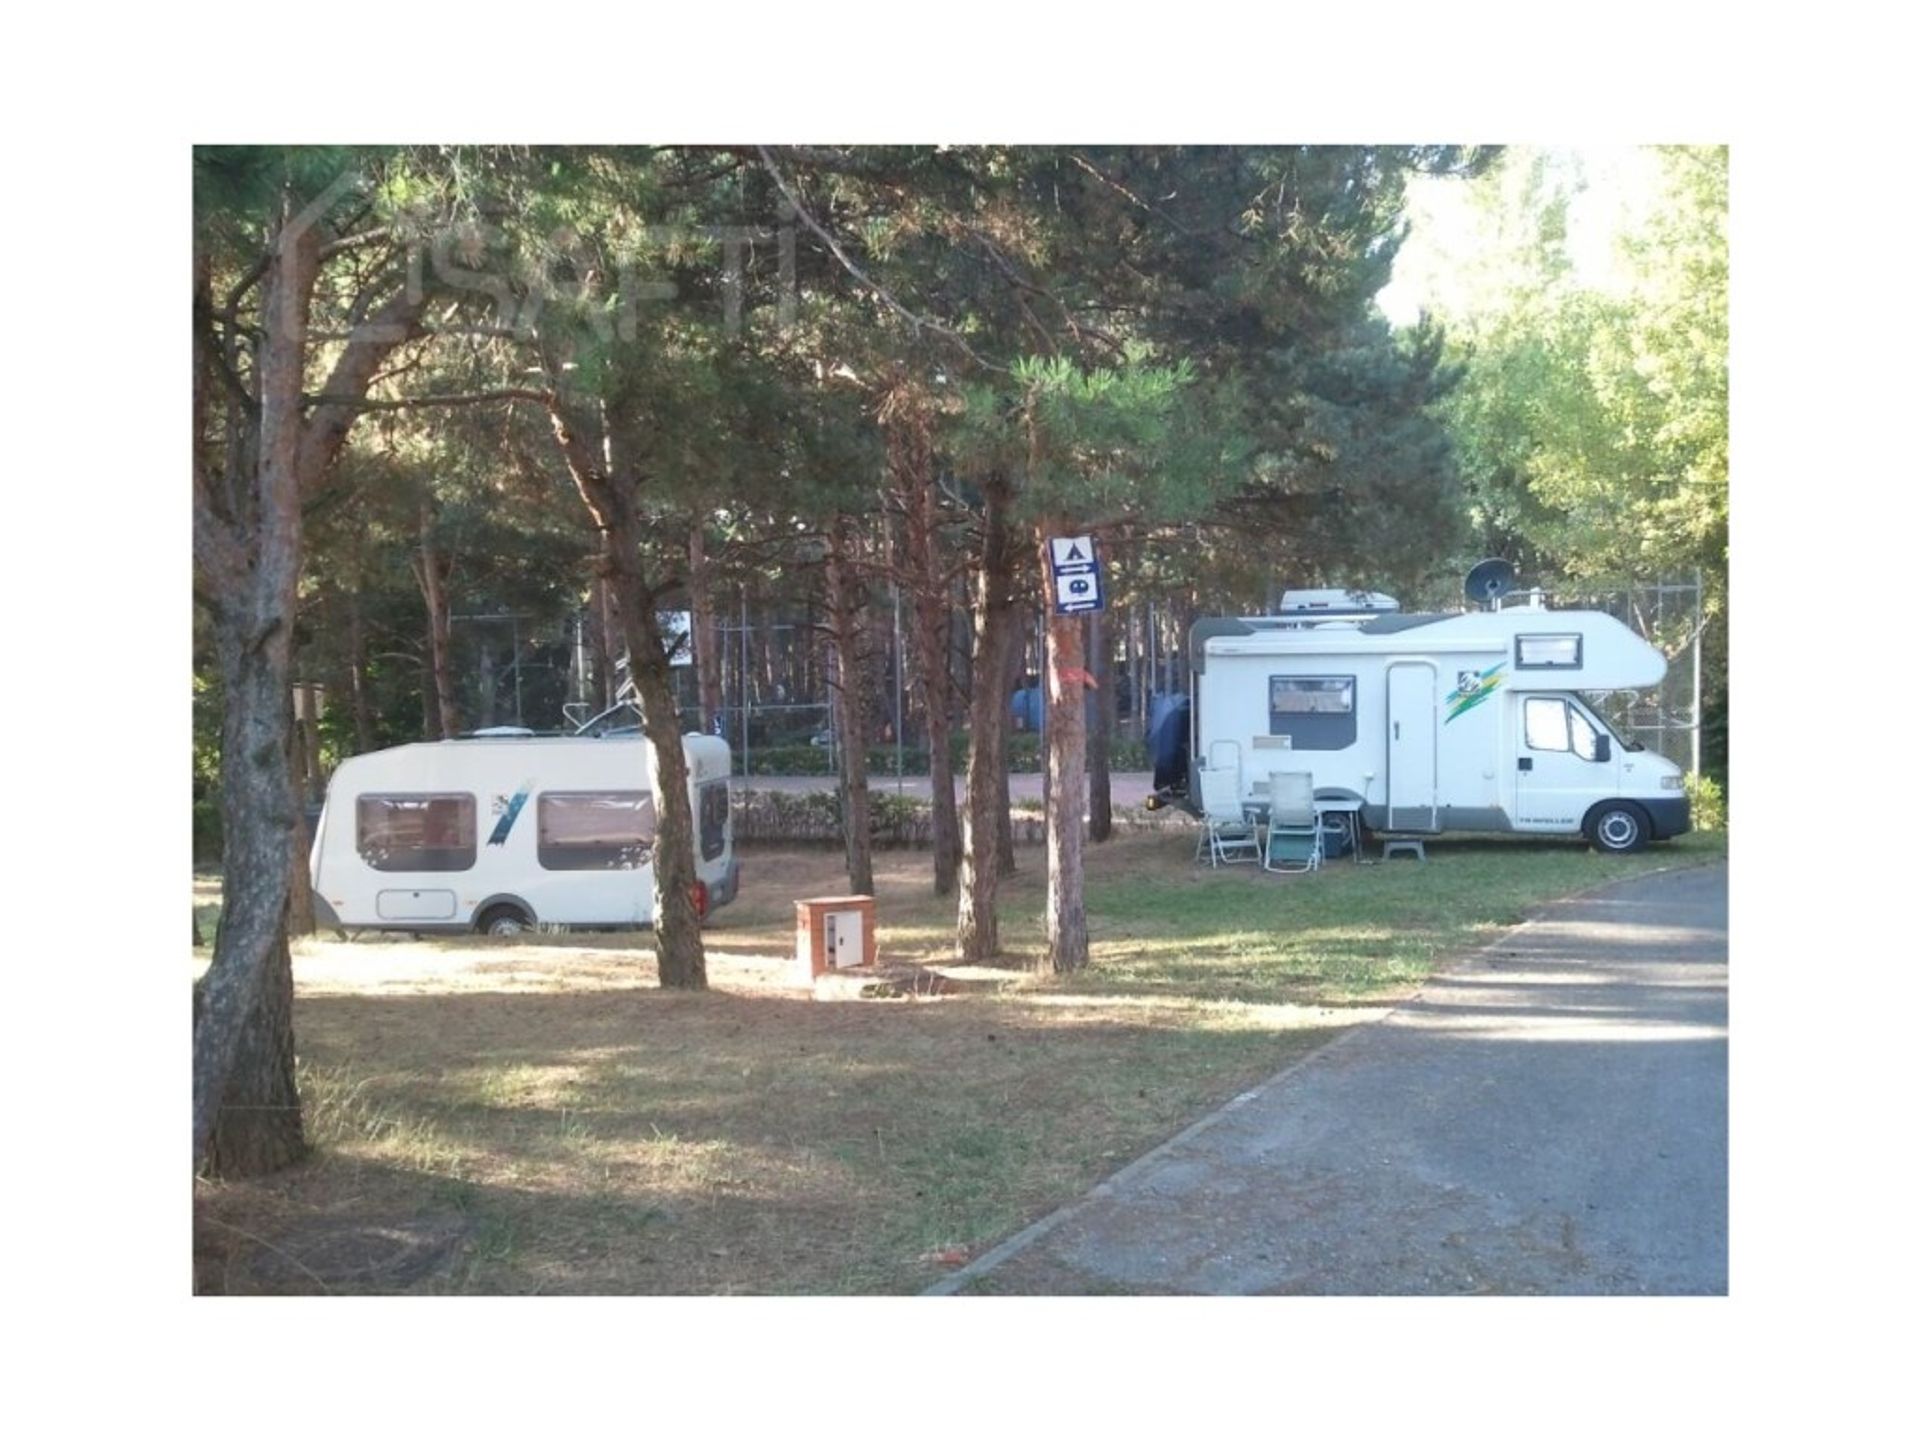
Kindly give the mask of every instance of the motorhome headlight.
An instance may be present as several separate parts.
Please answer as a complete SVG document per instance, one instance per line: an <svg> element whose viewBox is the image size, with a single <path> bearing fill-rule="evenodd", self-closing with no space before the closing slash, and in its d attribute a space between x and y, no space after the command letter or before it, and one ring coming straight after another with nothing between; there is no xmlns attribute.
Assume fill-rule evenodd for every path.
<svg viewBox="0 0 1920 1440"><path fill-rule="evenodd" d="M1661 788L1667 790L1680 790L1684 788L1684 777L1679 773L1661 776Z"/></svg>

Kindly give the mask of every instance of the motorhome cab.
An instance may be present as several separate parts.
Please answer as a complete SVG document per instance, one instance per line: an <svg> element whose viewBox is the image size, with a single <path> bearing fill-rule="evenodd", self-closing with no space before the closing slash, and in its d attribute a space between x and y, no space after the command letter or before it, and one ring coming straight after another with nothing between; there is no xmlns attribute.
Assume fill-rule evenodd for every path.
<svg viewBox="0 0 1920 1440"><path fill-rule="evenodd" d="M431 932L470 931L507 936L544 923L597 928L648 925L653 909L652 851L657 824L646 740L637 736L541 738L503 735L405 745L348 759L333 774L312 848L311 867L316 917L325 926ZM730 749L718 738L695 735L684 739L697 841L697 904L705 911L730 902L739 888L728 803Z"/></svg>
<svg viewBox="0 0 1920 1440"><path fill-rule="evenodd" d="M1600 850L1623 853L1687 832L1691 821L1680 767L1617 737L1586 697L1597 692L1650 689L1662 680L1667 666L1659 651L1605 613L1549 610L1536 604L1457 614L1403 614L1382 604L1344 611L1301 605L1267 617L1203 619L1193 627L1190 653L1193 678L1190 768L1198 770L1211 753L1238 763L1245 798L1275 771L1309 771L1318 799L1353 802L1368 828L1397 833L1488 831L1586 836Z"/></svg>

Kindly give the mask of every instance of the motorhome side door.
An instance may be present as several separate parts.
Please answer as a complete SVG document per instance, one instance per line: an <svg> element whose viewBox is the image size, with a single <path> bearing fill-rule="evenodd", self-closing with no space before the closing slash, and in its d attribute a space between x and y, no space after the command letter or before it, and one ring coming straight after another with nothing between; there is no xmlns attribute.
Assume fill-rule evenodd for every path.
<svg viewBox="0 0 1920 1440"><path fill-rule="evenodd" d="M1438 676L1434 664L1422 660L1390 664L1387 671L1387 830L1427 831L1437 829L1437 722Z"/></svg>

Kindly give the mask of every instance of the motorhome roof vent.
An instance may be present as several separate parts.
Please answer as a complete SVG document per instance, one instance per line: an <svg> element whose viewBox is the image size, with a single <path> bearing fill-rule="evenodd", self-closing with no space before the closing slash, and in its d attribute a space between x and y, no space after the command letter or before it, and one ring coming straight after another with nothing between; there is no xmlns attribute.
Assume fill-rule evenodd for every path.
<svg viewBox="0 0 1920 1440"><path fill-rule="evenodd" d="M1339 588L1290 590L1283 593L1279 609L1282 614L1305 612L1368 613L1399 611L1398 599L1384 594Z"/></svg>

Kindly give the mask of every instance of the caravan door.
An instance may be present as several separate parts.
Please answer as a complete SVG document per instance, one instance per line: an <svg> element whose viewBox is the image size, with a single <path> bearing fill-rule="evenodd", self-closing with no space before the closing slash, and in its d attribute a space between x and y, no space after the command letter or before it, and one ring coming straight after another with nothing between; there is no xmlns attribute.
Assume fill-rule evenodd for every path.
<svg viewBox="0 0 1920 1440"><path fill-rule="evenodd" d="M1430 661L1392 663L1387 669L1387 830L1430 831L1437 828L1437 722L1438 680L1436 667Z"/></svg>

